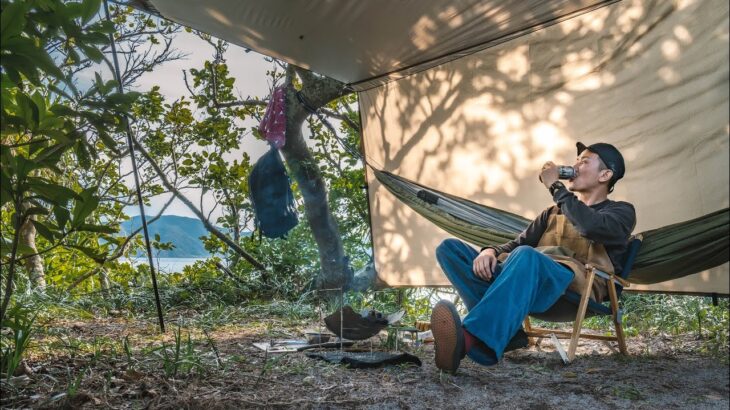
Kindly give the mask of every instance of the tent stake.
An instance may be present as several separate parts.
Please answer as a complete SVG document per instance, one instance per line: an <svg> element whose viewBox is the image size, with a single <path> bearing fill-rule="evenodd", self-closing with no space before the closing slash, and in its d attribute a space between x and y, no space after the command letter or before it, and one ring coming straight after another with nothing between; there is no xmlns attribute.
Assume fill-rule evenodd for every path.
<svg viewBox="0 0 730 410"><path fill-rule="evenodd" d="M131 128L127 114L122 115L126 126L126 132L136 189L136 193L139 207L150 270L153 287L160 330L163 334L165 331L165 327L158 289L154 264L153 262L148 230L141 191L133 144ZM123 94L122 81L113 34L109 33L109 38L111 43L112 53L114 64L114 72L117 82L118 93ZM104 0L104 8L107 21L111 22L108 4L108 0Z"/></svg>

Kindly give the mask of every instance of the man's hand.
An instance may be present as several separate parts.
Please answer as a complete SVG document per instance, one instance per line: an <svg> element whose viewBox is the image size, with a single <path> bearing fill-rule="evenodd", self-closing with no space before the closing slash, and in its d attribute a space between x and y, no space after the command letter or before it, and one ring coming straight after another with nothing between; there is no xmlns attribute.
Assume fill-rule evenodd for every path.
<svg viewBox="0 0 730 410"><path fill-rule="evenodd" d="M492 278L495 269L497 265L497 260L495 250L491 248L487 248L480 253L475 259L473 263L473 271L476 276L486 281L490 281Z"/></svg>
<svg viewBox="0 0 730 410"><path fill-rule="evenodd" d="M559 176L558 169L557 165L550 161L548 161L543 165L542 170L539 177L540 181L544 184L546 188L550 188L552 184L559 180Z"/></svg>

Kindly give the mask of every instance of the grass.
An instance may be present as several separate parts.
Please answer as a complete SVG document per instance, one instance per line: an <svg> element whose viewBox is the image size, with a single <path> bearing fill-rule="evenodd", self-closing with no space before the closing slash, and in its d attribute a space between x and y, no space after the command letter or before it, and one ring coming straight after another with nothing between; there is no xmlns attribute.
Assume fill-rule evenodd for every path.
<svg viewBox="0 0 730 410"><path fill-rule="evenodd" d="M247 401L256 397L274 397L277 403L299 403L303 396L286 396L291 389L320 389L331 400L338 400L350 393L333 393L341 384L365 382L364 373L345 370L340 366L311 361L300 355L267 355L251 346L251 342L302 335L301 331L319 320L318 305L301 299L293 302L256 303L244 306L203 304L194 310L185 306L167 310L168 333L162 335L157 332L155 310L135 312L131 319L126 315L99 315L93 320L79 320L72 305L59 309L70 316L50 319L42 311L37 318L36 329L26 351L33 368L45 368L34 379L34 383L48 383L47 387L33 385L33 392L39 391L48 408L62 402L76 408L89 401L113 405L132 400L140 408L151 400L175 401L180 391L197 389L198 394L220 391L235 395L245 391ZM722 317L714 307L699 315L690 309L704 309L703 301L671 301L661 306L640 298L629 302L641 304L645 309L635 311L643 316L634 318L634 329L653 331L665 320L694 317L697 325L685 324L681 326L699 330L710 342L711 326L723 324ZM509 377L530 380L555 373L556 369L547 363L527 361L522 364L520 372ZM643 401L652 395L643 396L636 386L627 382L605 390L606 394L617 400ZM418 387L423 374L406 369L389 368L369 375L374 377L420 380L409 386ZM654 319L644 317L660 307L666 310L670 304L676 312L670 315L666 312ZM12 396L26 401L36 393L26 393L21 387ZM468 387L469 381L449 378L446 386L451 389L454 383ZM641 354L629 357L625 365L630 366L643 359ZM391 348L394 341L390 338L381 338L383 345L374 348ZM271 394L274 389L280 390L278 397ZM581 374L573 368L568 373ZM386 303L381 309L392 309ZM616 360L622 361L623 356L616 355ZM390 297L376 295L371 298Z"/></svg>
<svg viewBox="0 0 730 410"><path fill-rule="evenodd" d="M120 363L124 368L148 372L159 372L164 378L196 377L215 370L223 370L229 366L254 366L252 360L244 355L221 353L209 333L228 328L235 332L238 324L245 323L248 328L257 330L262 338L271 339L292 337L290 328L300 329L320 321L320 316L328 314L328 305L314 299L311 293L292 301L255 301L245 305L222 304L218 298L206 298L207 292L190 296L200 302L193 308L188 304L165 307L168 324L177 317L176 326L166 336L156 335L156 317L153 300L146 289L138 289L129 294L113 290L111 297L103 298L100 294L84 295L76 298L50 290L46 295L34 293L20 294L12 306L27 306L26 312L38 312L31 319L19 317L3 331L3 358L2 369L5 376L14 372L29 348L35 356L65 355L71 360L81 360L88 367L100 362ZM727 362L730 336L728 328L729 317L728 300L724 298L718 306L712 306L709 298L685 296L626 294L622 299L625 329L628 336L666 334L675 335L693 333L702 341L701 352ZM345 300L357 310L368 307L387 314L403 308L407 311L402 323L408 325L417 320L427 319L432 305L442 294L432 289L408 289L402 291L391 289L367 294L348 294ZM48 327L49 322L63 320L82 323L92 318L110 322L139 323L132 332L114 338L95 334L81 336L67 327ZM609 317L595 317L585 320L586 327L604 331L612 328ZM391 332L380 348L393 348L395 331ZM271 357L264 365L263 371L279 363ZM534 321L536 325L556 328L555 324ZM304 367L290 370L295 373L304 372ZM398 306L399 292L404 304ZM147 332L145 337L134 332ZM33 339L43 339L41 344Z"/></svg>
<svg viewBox="0 0 730 410"><path fill-rule="evenodd" d="M620 398L629 400L634 401L644 400L645 396L636 387L629 385L625 385L616 386L612 388L612 395Z"/></svg>
<svg viewBox="0 0 730 410"><path fill-rule="evenodd" d="M23 356L28 346L34 331L34 324L37 314L31 310L16 305L7 311L2 324L2 337L0 341L0 367L7 381L11 378L20 364Z"/></svg>
<svg viewBox="0 0 730 410"><path fill-rule="evenodd" d="M627 337L642 335L652 336L666 334L675 336L683 334L694 334L703 342L701 351L727 363L730 349L730 305L727 298L721 299L717 306L713 306L711 298L707 297L658 294L623 294L621 304L624 314L623 319L624 331ZM585 319L583 327L604 333L613 333L613 324L610 316L595 316ZM532 323L536 326L547 328L559 328L565 324L540 321L533 318Z"/></svg>

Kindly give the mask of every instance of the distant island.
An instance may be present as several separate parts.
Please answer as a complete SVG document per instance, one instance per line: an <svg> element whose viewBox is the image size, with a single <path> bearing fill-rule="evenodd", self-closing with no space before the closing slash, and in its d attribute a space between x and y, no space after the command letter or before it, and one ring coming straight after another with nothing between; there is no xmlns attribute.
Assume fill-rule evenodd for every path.
<svg viewBox="0 0 730 410"><path fill-rule="evenodd" d="M148 225L150 239L154 240L155 234L159 234L161 242L171 242L175 247L171 250L164 250L159 252L159 257L164 258L192 258L207 257L211 254L206 251L200 238L209 234L200 220L193 218L171 215L163 215L159 219ZM141 227L141 217L135 216L129 220L122 223L120 235L126 235Z"/></svg>

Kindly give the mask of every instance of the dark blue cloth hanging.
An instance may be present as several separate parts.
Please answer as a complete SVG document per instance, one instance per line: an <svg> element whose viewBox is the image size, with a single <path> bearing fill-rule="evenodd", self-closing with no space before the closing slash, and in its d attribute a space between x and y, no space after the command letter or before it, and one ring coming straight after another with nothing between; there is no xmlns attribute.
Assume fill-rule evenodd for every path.
<svg viewBox="0 0 730 410"><path fill-rule="evenodd" d="M248 178L251 199L256 217L256 226L265 237L272 238L284 237L288 232L298 224L298 216L293 193L290 186L290 179L277 149L273 147L257 161Z"/></svg>

